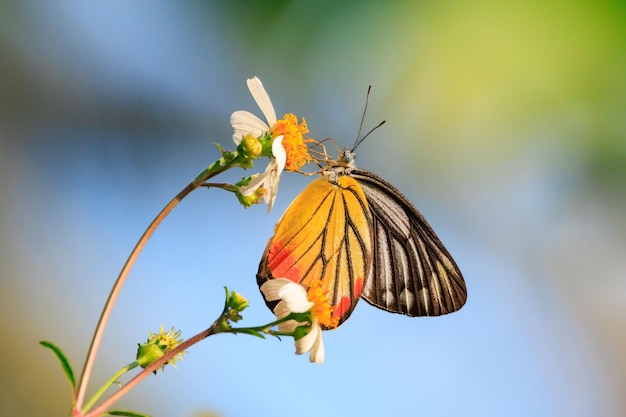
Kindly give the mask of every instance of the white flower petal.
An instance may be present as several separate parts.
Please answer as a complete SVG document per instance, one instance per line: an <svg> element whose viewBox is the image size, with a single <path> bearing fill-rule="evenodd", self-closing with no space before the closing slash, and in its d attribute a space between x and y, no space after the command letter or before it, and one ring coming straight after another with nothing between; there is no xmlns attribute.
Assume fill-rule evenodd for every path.
<svg viewBox="0 0 626 417"><path fill-rule="evenodd" d="M310 302L307 297L307 293L303 286L290 281L290 283L283 286L277 291L280 298L286 305L289 311L292 312L300 313L308 311L314 306L314 303Z"/></svg>
<svg viewBox="0 0 626 417"><path fill-rule="evenodd" d="M309 358L310 362L318 364L322 364L324 361L325 353L324 346L322 338L322 332L321 329L318 333L314 343L311 349Z"/></svg>
<svg viewBox="0 0 626 417"><path fill-rule="evenodd" d="M272 167L274 172L269 173L263 186L267 189L267 193L264 197L264 200L268 206L268 213L270 213L275 202L279 186L280 176L284 168L286 161L286 151L282 145L282 141L284 137L282 135L275 137L272 143L272 152L274 157L270 163L274 163Z"/></svg>
<svg viewBox="0 0 626 417"><path fill-rule="evenodd" d="M268 213L271 211L277 195L280 178L278 171L280 168L276 159L271 159L264 173L258 174L252 178L248 185L240 187L240 191L242 195L247 196L252 195L261 185L265 188L267 192L263 197L264 201L268 204Z"/></svg>
<svg viewBox="0 0 626 417"><path fill-rule="evenodd" d="M274 173L269 176L266 186L268 193L264 196L264 200L268 206L268 215L271 211L275 202L279 185L280 177Z"/></svg>
<svg viewBox="0 0 626 417"><path fill-rule="evenodd" d="M232 113L230 123L234 130L233 137L235 144L239 145L243 137L249 134L257 138L269 132L270 128L260 119L252 113L245 111L237 111Z"/></svg>
<svg viewBox="0 0 626 417"><path fill-rule="evenodd" d="M278 325L279 331L287 333L291 333L295 331L296 328L303 324L293 320L288 320L288 321L281 323Z"/></svg>
<svg viewBox="0 0 626 417"><path fill-rule="evenodd" d="M295 341L296 350L296 354L302 354L310 351L314 344L318 336L321 331L320 327L314 321L308 334L301 338Z"/></svg>
<svg viewBox="0 0 626 417"><path fill-rule="evenodd" d="M284 301L280 301L276 306L273 311L277 318L281 319L285 317L291 313L291 312L288 308L286 303Z"/></svg>
<svg viewBox="0 0 626 417"><path fill-rule="evenodd" d="M244 196L249 196L255 193L256 191L263 183L265 181L268 173L266 172L262 174L256 174L256 176L253 176L248 184L248 185L240 187L240 193Z"/></svg>
<svg viewBox="0 0 626 417"><path fill-rule="evenodd" d="M277 174L280 175L285 167L287 157L285 148L283 147L282 142L285 136L281 135L273 139L272 145L272 153L276 161L277 165Z"/></svg>
<svg viewBox="0 0 626 417"><path fill-rule="evenodd" d="M253 78L249 79L248 78L247 83L248 87L254 99L266 118L270 127L271 127L275 124L277 120L275 112L272 104L269 97L260 80L256 77Z"/></svg>
<svg viewBox="0 0 626 417"><path fill-rule="evenodd" d="M275 278L267 281L261 285L261 290L268 301L273 301L280 300L274 309L274 313L279 319L285 317L292 312L303 312L308 311L315 305L307 299L307 292L304 287L285 278ZM295 341L296 354L301 354L309 352L309 359L311 363L321 364L324 362L325 352L322 337L322 330L317 319L313 318L310 328L309 333L303 337ZM299 326L306 325L293 320L289 320L278 325L279 331L287 333L291 333Z"/></svg>
<svg viewBox="0 0 626 417"><path fill-rule="evenodd" d="M268 206L268 214L271 213L274 203L276 198L279 181L279 177L276 176L274 172L268 176L266 181L265 186L268 192L263 197L265 202Z"/></svg>
<svg viewBox="0 0 626 417"><path fill-rule="evenodd" d="M271 279L267 281L260 286L260 289L265 296L266 300L271 301L279 300L281 298L278 294L278 290L288 283L293 282L285 278L277 278L275 279Z"/></svg>

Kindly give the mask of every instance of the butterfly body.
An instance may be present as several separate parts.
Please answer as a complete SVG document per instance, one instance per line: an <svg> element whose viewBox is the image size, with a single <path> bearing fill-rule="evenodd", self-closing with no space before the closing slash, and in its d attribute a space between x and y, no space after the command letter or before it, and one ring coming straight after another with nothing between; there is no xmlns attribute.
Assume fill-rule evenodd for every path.
<svg viewBox="0 0 626 417"><path fill-rule="evenodd" d="M448 252L422 215L400 191L373 173L355 167L353 152L344 149L338 159L327 163L321 174L321 178L314 181L292 202L275 227L275 234L269 241L262 258L257 276L259 286L269 279L287 278L308 288L314 280L320 280L329 295L331 305L340 324L348 318L360 297L382 310L413 316L437 316L461 309L468 295L461 272ZM273 308L274 304L268 301L268 307Z"/></svg>

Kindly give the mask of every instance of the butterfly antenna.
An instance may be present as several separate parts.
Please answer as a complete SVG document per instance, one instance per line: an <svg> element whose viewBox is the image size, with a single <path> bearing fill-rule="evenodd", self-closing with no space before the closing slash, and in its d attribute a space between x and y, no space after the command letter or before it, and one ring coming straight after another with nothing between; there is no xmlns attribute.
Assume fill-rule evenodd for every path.
<svg viewBox="0 0 626 417"><path fill-rule="evenodd" d="M361 120L358 133L354 145L351 150L353 153L359 145L375 130L384 124L386 121L384 120L362 137L361 138L361 133L363 125L364 125L364 121L368 106L370 94L372 86L370 85L367 91L366 100Z"/></svg>
<svg viewBox="0 0 626 417"><path fill-rule="evenodd" d="M383 121L373 128L366 134L361 138L357 140L352 150L350 151L354 152L357 147L374 131L386 123L386 120L383 120Z"/></svg>
<svg viewBox="0 0 626 417"><path fill-rule="evenodd" d="M367 110L369 99L370 94L372 86L370 84L367 91L365 104L361 119L357 136L355 141L355 145L353 146L352 150L356 149L356 148L360 142L360 137L365 117Z"/></svg>

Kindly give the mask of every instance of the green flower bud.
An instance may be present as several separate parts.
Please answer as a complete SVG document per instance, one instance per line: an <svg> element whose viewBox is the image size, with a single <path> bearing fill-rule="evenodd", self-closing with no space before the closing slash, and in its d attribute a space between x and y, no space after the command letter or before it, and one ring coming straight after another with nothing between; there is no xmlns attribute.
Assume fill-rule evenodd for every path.
<svg viewBox="0 0 626 417"><path fill-rule="evenodd" d="M151 332L145 344L138 344L137 363L144 369L178 346L182 342L181 335L181 331L172 327L166 332L161 324L158 334ZM166 365L171 365L175 367L175 363L181 360L186 352L183 351L178 353L161 365L158 369L164 370ZM153 372L156 374L156 370Z"/></svg>
<svg viewBox="0 0 626 417"><path fill-rule="evenodd" d="M240 203L246 208L251 207L252 205L261 203L263 198L267 193L266 189L262 187L258 187L253 193L248 195L244 195L238 190L234 191L236 196ZM247 186L250 182L257 174L254 176L241 178L243 179L234 185L239 188Z"/></svg>
<svg viewBox="0 0 626 417"><path fill-rule="evenodd" d="M240 144L242 152L246 157L250 159L254 159L258 157L261 153L263 149L262 145L257 138L253 137L250 133L249 135L244 136Z"/></svg>
<svg viewBox="0 0 626 417"><path fill-rule="evenodd" d="M232 291L229 295L228 304L230 308L239 312L240 312L247 308L249 304L248 300L244 297L238 293Z"/></svg>
<svg viewBox="0 0 626 417"><path fill-rule="evenodd" d="M138 363L142 368L146 368L160 358L165 354L164 349L156 344L152 343L147 343L143 345L138 344L137 358L136 358Z"/></svg>
<svg viewBox="0 0 626 417"><path fill-rule="evenodd" d="M250 207L255 204L258 204L262 202L262 198L266 191L261 187L252 194L247 196L242 195L240 192L236 192L236 196L239 202L246 208Z"/></svg>

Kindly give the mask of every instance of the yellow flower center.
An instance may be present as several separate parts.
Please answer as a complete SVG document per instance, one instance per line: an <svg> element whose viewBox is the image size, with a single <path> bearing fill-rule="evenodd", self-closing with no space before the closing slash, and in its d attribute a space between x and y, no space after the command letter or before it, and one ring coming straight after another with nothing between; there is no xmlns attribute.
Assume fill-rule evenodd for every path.
<svg viewBox="0 0 626 417"><path fill-rule="evenodd" d="M177 331L173 328L165 332L161 324L159 333L157 334L150 332L150 337L148 341L149 342L155 343L162 347L164 347L166 351L172 350L182 342L182 339L180 339L181 331Z"/></svg>
<svg viewBox="0 0 626 417"><path fill-rule="evenodd" d="M331 316L335 308L330 305L330 301L328 297L328 290L321 286L321 281L317 281L307 290L307 297L309 301L315 303L311 310L312 318L317 319L319 324L329 328L336 328L338 324L338 319Z"/></svg>
<svg viewBox="0 0 626 417"><path fill-rule="evenodd" d="M272 128L272 138L283 135L282 143L287 155L285 169L292 171L297 171L312 159L305 144L304 135L309 132L305 119L303 117L301 123L298 123L298 118L292 113L284 115L282 120L278 120Z"/></svg>
<svg viewBox="0 0 626 417"><path fill-rule="evenodd" d="M158 334L151 332L146 344L158 346L162 350L163 354L172 350L182 343L181 332L180 330L176 330L172 327L169 331L165 332L162 325ZM177 354L162 365L159 369L164 370L165 366L169 364L175 367L176 362L182 360L185 353L184 351Z"/></svg>

